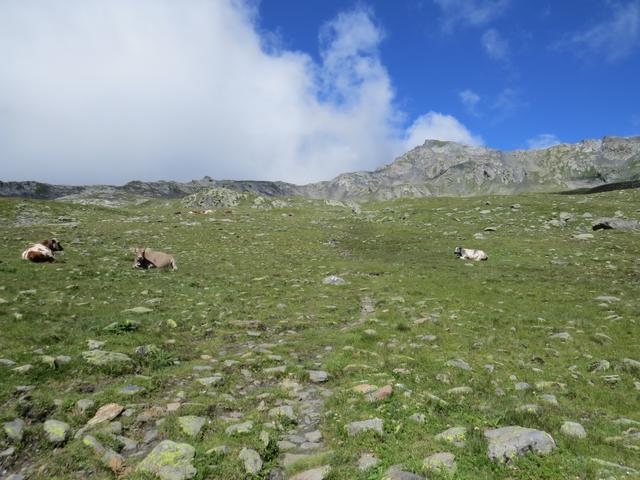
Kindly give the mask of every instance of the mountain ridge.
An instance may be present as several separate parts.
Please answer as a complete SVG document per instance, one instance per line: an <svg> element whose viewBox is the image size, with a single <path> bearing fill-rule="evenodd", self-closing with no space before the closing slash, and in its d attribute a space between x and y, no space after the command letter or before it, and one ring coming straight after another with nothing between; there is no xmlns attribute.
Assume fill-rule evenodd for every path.
<svg viewBox="0 0 640 480"><path fill-rule="evenodd" d="M121 186L101 185L74 186L49 184L35 181L17 182L0 182L0 196L70 200L95 195L132 195L151 198L178 198L211 188L223 188L269 196L301 196L319 199L348 200L386 200L400 197L467 196L490 194L506 194L592 188L612 183L640 181L640 136L624 137L606 136L599 140L586 140L573 144L560 144L542 149L505 151L447 141L429 140L375 170L343 173L330 180L301 185L277 181L215 180L207 176L201 179L183 182L161 180L152 182L132 181Z"/></svg>

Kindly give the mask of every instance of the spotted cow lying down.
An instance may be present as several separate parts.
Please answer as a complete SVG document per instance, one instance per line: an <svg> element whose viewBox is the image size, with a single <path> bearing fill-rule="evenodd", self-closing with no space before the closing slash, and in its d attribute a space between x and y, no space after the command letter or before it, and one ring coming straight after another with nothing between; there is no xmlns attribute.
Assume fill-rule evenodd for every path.
<svg viewBox="0 0 640 480"><path fill-rule="evenodd" d="M481 250L471 249L467 249L460 247L455 247L454 254L460 258L466 260L480 261L484 261L488 260L488 256L485 252Z"/></svg>
<svg viewBox="0 0 640 480"><path fill-rule="evenodd" d="M22 252L22 259L38 263L49 262L47 263L55 262L54 252L62 251L64 250L61 244L55 239L47 239L33 245Z"/></svg>

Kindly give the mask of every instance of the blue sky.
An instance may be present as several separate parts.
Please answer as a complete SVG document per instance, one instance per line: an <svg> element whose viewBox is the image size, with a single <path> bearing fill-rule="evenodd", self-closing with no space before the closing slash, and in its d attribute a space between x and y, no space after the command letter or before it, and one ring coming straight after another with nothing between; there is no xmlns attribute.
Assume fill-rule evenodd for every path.
<svg viewBox="0 0 640 480"><path fill-rule="evenodd" d="M399 105L412 119L430 110L454 115L471 131L481 136L487 146L503 149L528 148L530 141L541 135L550 135L549 141L575 142L588 138L599 138L605 135L640 135L640 1L570 0L555 1L495 0L425 0L349 2L334 0L264 0L260 5L259 26L278 35L279 41L288 48L301 50L318 57L318 29L339 12L352 8L366 8L385 36L379 47L381 58L391 77Z"/></svg>
<svg viewBox="0 0 640 480"><path fill-rule="evenodd" d="M122 183L132 180L189 180L207 175L219 179L279 180L300 183L329 179L343 172L376 169L428 139L448 140L502 149L530 148L611 135L640 134L640 0L529 1L525 0L377 0L363 1L311 0L108 0L0 0L0 180L36 180L59 183Z"/></svg>

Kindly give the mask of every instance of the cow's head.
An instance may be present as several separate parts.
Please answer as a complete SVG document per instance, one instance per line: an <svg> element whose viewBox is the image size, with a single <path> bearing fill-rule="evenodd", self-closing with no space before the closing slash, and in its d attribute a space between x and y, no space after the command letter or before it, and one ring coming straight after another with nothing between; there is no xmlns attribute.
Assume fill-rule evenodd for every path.
<svg viewBox="0 0 640 480"><path fill-rule="evenodd" d="M146 248L139 247L134 249L135 254L135 258L133 268L141 268L145 269L149 267L152 263L145 257Z"/></svg>
<svg viewBox="0 0 640 480"><path fill-rule="evenodd" d="M53 252L59 251L63 251L64 249L57 239L53 238L54 239L50 239L44 240L40 243L50 249Z"/></svg>
<svg viewBox="0 0 640 480"><path fill-rule="evenodd" d="M459 257L462 256L462 247L456 247L454 250L454 254Z"/></svg>

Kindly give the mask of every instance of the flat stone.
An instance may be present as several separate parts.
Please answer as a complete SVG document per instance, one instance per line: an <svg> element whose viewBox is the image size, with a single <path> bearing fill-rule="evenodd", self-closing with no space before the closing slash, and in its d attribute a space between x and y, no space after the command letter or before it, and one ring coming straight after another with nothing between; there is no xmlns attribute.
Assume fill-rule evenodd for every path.
<svg viewBox="0 0 640 480"><path fill-rule="evenodd" d="M127 355L122 353L99 350L90 350L82 352L83 357L87 363L98 366L103 366L127 363L131 362L131 358Z"/></svg>
<svg viewBox="0 0 640 480"><path fill-rule="evenodd" d="M640 373L640 361L634 360L635 359L624 358L622 361L622 365L624 370L635 373Z"/></svg>
<svg viewBox="0 0 640 480"><path fill-rule="evenodd" d="M262 468L263 463L259 453L252 449L244 448L239 452L238 458L244 462L245 471L249 474L254 475L258 473Z"/></svg>
<svg viewBox="0 0 640 480"><path fill-rule="evenodd" d="M525 454L531 452L542 455L545 455L552 452L556 447L554 439L547 433L543 431L516 426L509 426L496 429L484 431L484 435L488 442L488 450L487 455L489 459L501 462L511 462L517 457Z"/></svg>
<svg viewBox="0 0 640 480"><path fill-rule="evenodd" d="M322 433L318 430L313 430L315 431L308 432L304 435L306 440L310 442L319 442L322 438Z"/></svg>
<svg viewBox="0 0 640 480"><path fill-rule="evenodd" d="M214 376L199 378L197 379L198 383L199 383L205 386L209 386L216 385L223 382L223 377L220 375L214 375Z"/></svg>
<svg viewBox="0 0 640 480"><path fill-rule="evenodd" d="M551 334L549 338L554 339L558 339L564 341L568 341L572 339L571 335L567 332L560 332L555 334Z"/></svg>
<svg viewBox="0 0 640 480"><path fill-rule="evenodd" d="M229 435L248 433L253 429L253 422L249 421L232 425L231 425L225 429L225 433Z"/></svg>
<svg viewBox="0 0 640 480"><path fill-rule="evenodd" d="M523 391L528 390L530 389L530 385L528 383L524 382L517 382L514 387L516 391Z"/></svg>
<svg viewBox="0 0 640 480"><path fill-rule="evenodd" d="M14 447L10 447L2 451L0 451L0 459L11 457L15 453L15 449Z"/></svg>
<svg viewBox="0 0 640 480"><path fill-rule="evenodd" d="M85 412L90 409L95 405L95 401L92 399L81 399L76 402L76 407L81 414L87 413Z"/></svg>
<svg viewBox="0 0 640 480"><path fill-rule="evenodd" d="M139 472L152 474L157 476L162 480L185 480L193 478L196 474L197 470L192 464L195 454L195 449L191 445L184 443L176 443L170 440L165 440L158 444L138 466L136 470Z"/></svg>
<svg viewBox="0 0 640 480"><path fill-rule="evenodd" d="M328 474L330 470L330 465L325 465L320 467L315 468L301 472L292 476L289 480L324 480Z"/></svg>
<svg viewBox="0 0 640 480"><path fill-rule="evenodd" d="M556 396L552 394L542 394L540 398L545 402L552 405L557 406L558 402Z"/></svg>
<svg viewBox="0 0 640 480"><path fill-rule="evenodd" d="M445 441L459 447L464 447L466 439L466 427L452 427L436 435L434 438L439 441Z"/></svg>
<svg viewBox="0 0 640 480"><path fill-rule="evenodd" d="M125 407L115 403L110 403L112 404L107 404L99 408L94 417L87 422L87 426L91 427L100 423L112 420L121 414Z"/></svg>
<svg viewBox="0 0 640 480"><path fill-rule="evenodd" d="M386 385L372 393L370 395L368 398L371 401L380 401L385 399L392 395L393 391L393 389L391 385Z"/></svg>
<svg viewBox="0 0 640 480"><path fill-rule="evenodd" d="M23 366L13 368L12 371L22 374L22 373L26 373L32 369L34 367L30 364L24 364L26 365L21 365Z"/></svg>
<svg viewBox="0 0 640 480"><path fill-rule="evenodd" d="M473 390L471 387L467 386L460 386L462 387L457 387L447 390L448 395L461 396L472 394Z"/></svg>
<svg viewBox="0 0 640 480"><path fill-rule="evenodd" d="M288 405L276 407L269 410L269 416L274 417L282 417L287 418L291 420L295 420L295 416L294 411L292 407Z"/></svg>
<svg viewBox="0 0 640 480"><path fill-rule="evenodd" d="M153 311L153 309L147 307L137 306L139 307L135 307L128 309L123 310L123 312L127 313L131 313L142 314L149 313Z"/></svg>
<svg viewBox="0 0 640 480"><path fill-rule="evenodd" d="M640 229L640 224L637 220L616 218L599 218L592 223L592 230L596 231L599 230L615 229L618 230L631 230Z"/></svg>
<svg viewBox="0 0 640 480"><path fill-rule="evenodd" d="M194 437L198 435L206 422L206 418L197 416L184 416L177 419L178 424L180 427L181 431L187 435Z"/></svg>
<svg viewBox="0 0 640 480"><path fill-rule="evenodd" d="M324 371L319 371L312 370L308 371L310 381L314 383L322 383L327 381L328 379L328 373Z"/></svg>
<svg viewBox="0 0 640 480"><path fill-rule="evenodd" d="M335 275L331 275L324 278L322 283L325 285L331 285L336 286L345 285L346 281L340 277L339 277Z"/></svg>
<svg viewBox="0 0 640 480"><path fill-rule="evenodd" d="M25 423L21 418L17 418L12 421L7 422L3 423L3 429L7 436L14 441L19 442L22 440L24 433Z"/></svg>
<svg viewBox="0 0 640 480"><path fill-rule="evenodd" d="M346 425L346 429L349 436L355 436L363 432L368 431L373 431L379 434L383 434L383 420L378 418L368 419L368 420L352 422Z"/></svg>
<svg viewBox="0 0 640 480"><path fill-rule="evenodd" d="M471 371L472 369L470 365L465 361L461 359L453 359L446 362L446 366L458 368L467 371Z"/></svg>
<svg viewBox="0 0 640 480"><path fill-rule="evenodd" d="M568 436L579 438L586 438L587 434L584 428L581 424L575 422L565 421L561 427L560 431L564 434Z"/></svg>
<svg viewBox="0 0 640 480"><path fill-rule="evenodd" d="M124 458L119 454L111 449L107 449L102 456L101 462L116 474L120 474L124 468Z"/></svg>
<svg viewBox="0 0 640 480"><path fill-rule="evenodd" d="M365 471L379 464L380 460L374 455L370 453L363 453L358 460L358 469L361 471Z"/></svg>
<svg viewBox="0 0 640 480"><path fill-rule="evenodd" d="M536 404L526 404L520 406L516 408L516 411L523 413L536 414L538 414L542 412L542 407Z"/></svg>
<svg viewBox="0 0 640 480"><path fill-rule="evenodd" d="M353 387L352 390L358 393L360 393L365 394L370 393L378 389L378 387L374 385L368 384L360 384Z"/></svg>
<svg viewBox="0 0 640 480"><path fill-rule="evenodd" d="M385 473L384 480L425 480L425 477L409 472L403 471L399 465L394 465L389 468Z"/></svg>
<svg viewBox="0 0 640 480"><path fill-rule="evenodd" d="M135 385L128 385L126 386L125 386L120 389L120 393L124 395L134 395L142 393L146 391L147 390L143 387Z"/></svg>
<svg viewBox="0 0 640 480"><path fill-rule="evenodd" d="M62 443L66 441L69 435L70 431L70 427L67 423L57 420L51 419L45 421L43 426L47 440L52 443Z"/></svg>
<svg viewBox="0 0 640 480"><path fill-rule="evenodd" d="M91 340L87 340L88 348L91 350L101 349L105 344L107 342L94 340L89 339Z"/></svg>
<svg viewBox="0 0 640 480"><path fill-rule="evenodd" d="M409 419L417 423L423 424L426 423L426 417L424 414L420 413L415 413L410 416Z"/></svg>
<svg viewBox="0 0 640 480"><path fill-rule="evenodd" d="M12 366L16 364L17 363L9 359L0 359L0 365L5 366Z"/></svg>
<svg viewBox="0 0 640 480"><path fill-rule="evenodd" d="M441 471L446 473L452 475L456 472L457 466L455 460L455 455L451 453L447 452L440 452L442 453L437 453L425 458L423 464L426 469L433 471Z"/></svg>

